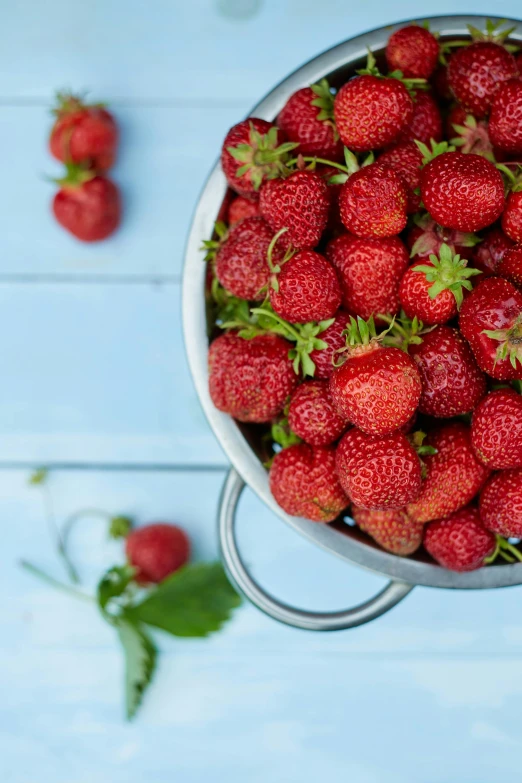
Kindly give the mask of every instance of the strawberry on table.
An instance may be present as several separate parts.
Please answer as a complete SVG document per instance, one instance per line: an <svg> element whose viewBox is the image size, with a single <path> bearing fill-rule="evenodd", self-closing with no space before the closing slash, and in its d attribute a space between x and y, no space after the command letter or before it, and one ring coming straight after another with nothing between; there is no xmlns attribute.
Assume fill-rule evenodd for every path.
<svg viewBox="0 0 522 783"><path fill-rule="evenodd" d="M50 134L49 145L51 153L56 159L64 163L82 164L101 173L111 168L115 160L118 141L118 129L113 116L102 104L85 104L79 96L58 93L58 105L54 112L56 120Z"/></svg>
<svg viewBox="0 0 522 783"><path fill-rule="evenodd" d="M472 444L476 455L483 464L494 470L500 470L516 468L522 468L522 396L513 389L505 388L491 391L480 403L476 408L473 414L471 429Z"/></svg>
<svg viewBox="0 0 522 783"><path fill-rule="evenodd" d="M333 121L333 112L334 98L326 79L322 79L318 84L303 88L292 94L279 114L277 122L279 127L290 141L298 143L298 150L300 154L307 156L314 156L334 161L342 160L343 154L343 147Z"/></svg>
<svg viewBox="0 0 522 783"><path fill-rule="evenodd" d="M184 530L178 526L166 523L151 523L131 531L126 538L125 549L128 563L136 569L136 579L140 584L159 583L183 566L188 562L190 555L190 541Z"/></svg>
<svg viewBox="0 0 522 783"><path fill-rule="evenodd" d="M496 537L485 528L481 522L478 510L472 506L468 506L443 519L433 522L426 525L424 537L424 547L441 566L450 570L461 572L472 571L483 566L495 551L496 547Z"/></svg>
<svg viewBox="0 0 522 783"><path fill-rule="evenodd" d="M269 291L270 302L275 312L285 320L292 323L304 323L327 320L335 315L341 303L342 296L340 283L334 267L322 254L309 250L301 250L279 266L272 268L278 272L273 276Z"/></svg>
<svg viewBox="0 0 522 783"><path fill-rule="evenodd" d="M317 446L328 445L339 439L349 425L346 421L337 411L332 399L327 380L309 380L299 385L291 397L288 409L288 423L291 431L308 443Z"/></svg>
<svg viewBox="0 0 522 783"><path fill-rule="evenodd" d="M489 530L507 538L522 538L522 469L506 470L493 474L482 491L480 497L480 515L483 525Z"/></svg>
<svg viewBox="0 0 522 783"><path fill-rule="evenodd" d="M60 187L52 202L52 209L55 217L59 224L81 241L90 242L102 240L113 234L120 224L121 216L121 200L118 188L112 181L103 176L97 176L95 172L73 164L68 164L66 176L56 181Z"/></svg>
<svg viewBox="0 0 522 783"><path fill-rule="evenodd" d="M372 537L383 549L400 556L406 556L413 553L420 547L423 538L424 526L411 520L404 509L392 510L369 510L353 506L351 514L360 529Z"/></svg>

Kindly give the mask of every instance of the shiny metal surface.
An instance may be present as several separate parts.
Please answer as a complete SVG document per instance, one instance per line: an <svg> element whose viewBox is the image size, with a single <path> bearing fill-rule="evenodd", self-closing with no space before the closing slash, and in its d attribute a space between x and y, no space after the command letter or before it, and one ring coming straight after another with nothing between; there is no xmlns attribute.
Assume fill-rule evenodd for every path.
<svg viewBox="0 0 522 783"><path fill-rule="evenodd" d="M204 188L196 209L186 248L182 293L183 325L187 355L196 390L207 418L224 451L239 475L275 513L296 530L323 548L353 563L403 583L435 587L473 589L492 588L522 584L522 564L495 566L468 573L454 573L416 558L400 558L375 547L367 540L361 540L350 527L320 525L287 515L277 506L269 490L266 470L234 421L214 408L208 393L207 358L208 343L204 295L205 268L199 248L203 240L209 237L227 189L225 179L217 162ZM336 46L308 62L285 79L251 110L252 115L271 120L275 118L289 96L296 90L326 76L337 75L365 57L368 46L375 53L383 48L391 32L405 23L370 31ZM471 23L480 28L484 27L487 18L478 16L451 16L447 17L430 17L430 29L443 37L467 34L466 24ZM516 29L511 38L522 41L522 21L508 20ZM224 550L235 557L232 541L227 537ZM229 507L221 509L221 520L226 519ZM228 522L222 529L228 536L230 531Z"/></svg>

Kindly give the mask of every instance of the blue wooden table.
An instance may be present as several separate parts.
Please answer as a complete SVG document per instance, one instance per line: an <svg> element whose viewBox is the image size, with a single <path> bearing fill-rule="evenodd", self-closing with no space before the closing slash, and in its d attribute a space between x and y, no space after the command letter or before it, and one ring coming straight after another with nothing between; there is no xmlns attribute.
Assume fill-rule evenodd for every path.
<svg viewBox="0 0 522 783"><path fill-rule="evenodd" d="M226 130L273 84L312 55L367 28L419 14L418 2L323 0L103 0L85 2L24 0L4 4L0 27L0 146L2 153L2 186L0 190L0 484L3 537L0 624L0 765L5 783L182 783L347 780L359 783L490 783L519 777L522 674L522 590L518 589L468 594L418 589L384 619L354 631L319 637L280 626L245 605L222 634L199 642L157 637L162 654L156 678L133 725L123 722L121 703L121 659L112 634L90 606L78 604L33 580L16 565L23 556L59 574L38 491L26 484L31 469L44 463L51 468L49 484L59 520L78 507L95 506L133 515L142 522L158 519L178 521L190 531L198 558L216 557L215 510L227 463L203 418L188 375L180 330L180 278L183 244L194 203ZM64 86L90 89L94 98L109 100L122 128L121 155L113 174L125 197L125 224L114 238L95 247L78 245L51 220L48 204L53 189L42 175L58 171L45 150L53 91ZM341 563L298 538L247 492L240 506L241 544L258 580L285 600L316 609L343 608L374 593L384 580ZM93 585L102 568L121 558L121 545L107 542L104 523L93 515L76 528L70 545L86 585ZM520 11L517 0L462 0L458 9L448 0L420 8L425 13L470 12L511 16Z"/></svg>

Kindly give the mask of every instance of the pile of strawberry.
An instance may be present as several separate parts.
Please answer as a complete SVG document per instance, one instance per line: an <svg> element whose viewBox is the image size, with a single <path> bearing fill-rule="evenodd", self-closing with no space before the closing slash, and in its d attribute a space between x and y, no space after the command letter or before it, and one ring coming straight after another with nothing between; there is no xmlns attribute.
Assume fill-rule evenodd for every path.
<svg viewBox="0 0 522 783"><path fill-rule="evenodd" d="M209 265L208 298L214 304L216 331L209 350L209 390L215 406L241 422L271 425L270 488L284 512L325 524L346 513L382 547L397 555L410 555L422 546L441 566L460 571L473 570L501 556L510 563L522 556L512 539L522 538L522 62L497 24L488 23L485 34L471 28L471 39L441 42L425 26L409 25L390 36L379 72L375 58L334 93L325 79L290 96L274 124L254 117L237 124L226 135L220 159L231 191L213 238L204 244Z"/></svg>
<svg viewBox="0 0 522 783"><path fill-rule="evenodd" d="M53 113L57 116L49 137L49 149L54 158L65 164L66 170L64 177L55 180L59 187L52 204L53 213L59 224L81 241L91 242L105 239L117 229L121 218L121 201L118 187L105 174L114 164L118 142L118 129L114 118L102 104L86 104L79 97L68 94L57 94L58 101Z"/></svg>

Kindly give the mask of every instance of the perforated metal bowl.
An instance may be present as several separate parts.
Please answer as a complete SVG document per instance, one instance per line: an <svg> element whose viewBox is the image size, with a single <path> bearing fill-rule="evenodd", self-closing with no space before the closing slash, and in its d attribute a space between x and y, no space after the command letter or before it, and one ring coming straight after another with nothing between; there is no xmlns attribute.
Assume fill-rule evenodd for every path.
<svg viewBox="0 0 522 783"><path fill-rule="evenodd" d="M522 564L492 566L468 573L451 572L419 557L402 558L385 552L358 530L343 523L324 525L286 515L275 502L269 490L267 473L253 447L247 432L229 417L215 409L208 393L207 349L208 343L204 291L206 270L199 247L210 235L226 194L227 186L218 162L211 173L198 202L187 244L183 280L183 323L187 355L197 393L207 418L232 466L224 485L219 510L219 531L222 556L229 575L238 587L252 602L269 615L288 624L313 630L331 630L356 626L373 619L391 608L416 585L443 588L474 589L495 588L522 584ZM384 590L366 603L343 612L327 613L312 613L286 606L264 591L248 573L236 546L234 526L236 505L245 482L263 500L270 509L298 532L328 551L350 562L391 578ZM311 60L287 77L253 108L249 115L273 121L290 95L299 89L326 77L335 85L344 82L366 58L368 48L377 55L382 52L391 33L406 22L379 28L341 43ZM430 29L444 38L467 36L467 23L483 29L487 18L476 16L429 17ZM511 39L522 42L522 21L508 20L515 29Z"/></svg>

